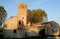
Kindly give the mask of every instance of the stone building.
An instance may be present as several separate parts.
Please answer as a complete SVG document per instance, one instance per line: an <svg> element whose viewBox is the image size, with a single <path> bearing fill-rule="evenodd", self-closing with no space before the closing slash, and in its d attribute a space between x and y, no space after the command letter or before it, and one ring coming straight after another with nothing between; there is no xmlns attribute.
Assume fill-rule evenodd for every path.
<svg viewBox="0 0 60 39"><path fill-rule="evenodd" d="M44 28L45 26L46 34L49 35L59 35L59 24L55 23L57 22L51 21L49 22L43 23L45 24Z"/></svg>
<svg viewBox="0 0 60 39"><path fill-rule="evenodd" d="M22 3L20 4L18 4L18 12L17 16L12 17L4 21L5 26L4 30L5 29L11 30L10 29L12 30L17 29L20 25L21 23L22 25L22 21L26 27L27 23L27 5Z"/></svg>
<svg viewBox="0 0 60 39"><path fill-rule="evenodd" d="M19 3L18 6L18 12L17 16L15 16L5 20L4 23L4 28L3 26L4 30L4 34L5 38L21 38L26 36L30 37L28 36L38 36L39 34L38 35L39 29L38 28L30 25L30 23L29 21L27 25L27 8L28 8L26 4L22 3ZM39 25L40 25L40 24L39 23Z"/></svg>
<svg viewBox="0 0 60 39"><path fill-rule="evenodd" d="M13 37L19 38L24 37L25 34L23 33L25 33L24 30L25 30L24 27L25 26L27 25L27 5L22 3L19 3L18 6L18 12L17 16L12 17L4 21L4 33L5 37L6 37L10 38L8 37L13 38L11 37L15 38Z"/></svg>
<svg viewBox="0 0 60 39"><path fill-rule="evenodd" d="M20 38L25 37L29 36L27 37L32 36L39 36L39 31L40 32L43 30L45 30L45 34L48 35L58 35L59 34L58 27L58 23L57 25L54 21L42 23L37 23L30 25L30 23L29 21L27 25L27 9L28 9L27 5L23 3L19 3L18 6L18 12L17 16L15 16L5 20L4 23L4 28L3 26L4 30L4 34L5 38ZM41 34L43 33L40 33Z"/></svg>
<svg viewBox="0 0 60 39"><path fill-rule="evenodd" d="M44 25L45 33L47 36L51 36L52 37L53 36L57 39L59 38L59 24L53 21L49 21L51 22L46 22L41 24Z"/></svg>

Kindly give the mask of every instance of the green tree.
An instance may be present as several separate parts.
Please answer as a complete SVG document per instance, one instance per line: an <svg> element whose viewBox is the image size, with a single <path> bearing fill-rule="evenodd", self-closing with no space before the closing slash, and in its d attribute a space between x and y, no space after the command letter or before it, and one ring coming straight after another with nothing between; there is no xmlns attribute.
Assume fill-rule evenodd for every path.
<svg viewBox="0 0 60 39"><path fill-rule="evenodd" d="M41 9L36 9L38 10L28 10L28 21L35 23L42 22L43 20L44 15L46 18L47 16L47 15L45 11Z"/></svg>
<svg viewBox="0 0 60 39"><path fill-rule="evenodd" d="M29 8L27 12L29 12L27 14L27 18L28 20L26 21L30 22L28 21L32 22L33 13L32 12Z"/></svg>
<svg viewBox="0 0 60 39"><path fill-rule="evenodd" d="M3 22L6 18L7 14L6 11L3 6L0 6L0 26L1 26Z"/></svg>

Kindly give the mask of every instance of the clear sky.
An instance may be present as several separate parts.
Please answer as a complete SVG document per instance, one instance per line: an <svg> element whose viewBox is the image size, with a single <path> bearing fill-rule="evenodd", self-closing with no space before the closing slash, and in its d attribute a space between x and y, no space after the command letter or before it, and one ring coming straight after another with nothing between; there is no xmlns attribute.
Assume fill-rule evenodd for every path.
<svg viewBox="0 0 60 39"><path fill-rule="evenodd" d="M54 21L60 24L60 0L0 0L0 4L2 7L3 5L6 10L8 14L7 16L8 18L12 16L16 16L18 12L17 10L19 1L21 3L22 2L27 4L28 5L28 9L32 10L35 9L40 9L38 8L45 10L46 14L47 12L48 17L48 21Z"/></svg>

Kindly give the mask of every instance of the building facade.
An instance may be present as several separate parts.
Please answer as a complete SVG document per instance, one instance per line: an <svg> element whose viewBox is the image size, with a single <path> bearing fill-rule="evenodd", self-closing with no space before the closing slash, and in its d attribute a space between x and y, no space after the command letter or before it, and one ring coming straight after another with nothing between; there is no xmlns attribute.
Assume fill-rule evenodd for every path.
<svg viewBox="0 0 60 39"><path fill-rule="evenodd" d="M58 32L58 26L54 24L56 22L48 22L46 21L47 19L45 19L45 17L44 17L44 21L46 21L45 23L36 23L36 24L30 25L30 24L27 24L27 10L28 8L27 5L23 3L20 3L18 4L18 13L17 16L12 17L4 21L4 27L3 28L4 28L4 36L5 36L5 38L22 38L27 36L39 36L39 32L40 32L40 30L45 29L45 33L47 35L48 34L48 35L59 35L59 32ZM56 28L56 31L54 30ZM53 25L50 25L53 24ZM48 32L48 33L47 33ZM55 33L55 34L54 33ZM56 34L57 33L57 34Z"/></svg>
<svg viewBox="0 0 60 39"><path fill-rule="evenodd" d="M11 37L15 38L13 37L18 38L20 38L25 36L23 27L27 25L27 5L22 3L19 3L18 6L18 12L17 16L12 17L4 21L4 33L5 37L6 37L10 38L8 37L13 38Z"/></svg>

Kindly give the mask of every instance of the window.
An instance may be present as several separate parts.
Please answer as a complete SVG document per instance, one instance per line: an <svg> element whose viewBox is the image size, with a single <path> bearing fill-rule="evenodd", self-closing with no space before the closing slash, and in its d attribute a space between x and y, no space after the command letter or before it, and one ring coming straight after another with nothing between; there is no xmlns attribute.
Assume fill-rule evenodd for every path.
<svg viewBox="0 0 60 39"><path fill-rule="evenodd" d="M18 23L19 28L18 26L18 29L22 30L22 29L21 25L22 27L21 22L20 20Z"/></svg>
<svg viewBox="0 0 60 39"><path fill-rule="evenodd" d="M52 22L51 24L51 28L53 26Z"/></svg>
<svg viewBox="0 0 60 39"><path fill-rule="evenodd" d="M24 5L21 5L21 8L24 9Z"/></svg>
<svg viewBox="0 0 60 39"><path fill-rule="evenodd" d="M16 33L16 30L14 30L14 33Z"/></svg>
<svg viewBox="0 0 60 39"><path fill-rule="evenodd" d="M18 24L21 25L21 24L20 20Z"/></svg>
<svg viewBox="0 0 60 39"><path fill-rule="evenodd" d="M24 19L24 17L21 18Z"/></svg>
<svg viewBox="0 0 60 39"><path fill-rule="evenodd" d="M24 6L22 6L22 9L24 9Z"/></svg>

